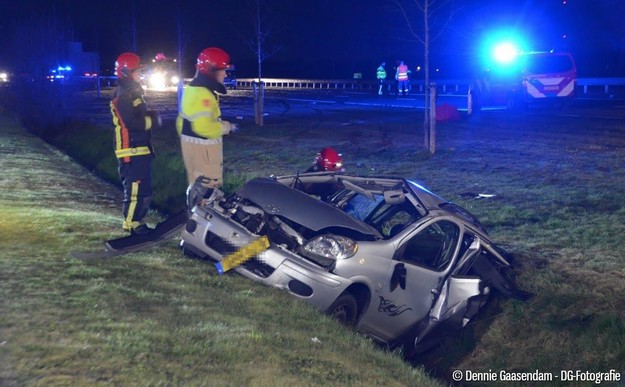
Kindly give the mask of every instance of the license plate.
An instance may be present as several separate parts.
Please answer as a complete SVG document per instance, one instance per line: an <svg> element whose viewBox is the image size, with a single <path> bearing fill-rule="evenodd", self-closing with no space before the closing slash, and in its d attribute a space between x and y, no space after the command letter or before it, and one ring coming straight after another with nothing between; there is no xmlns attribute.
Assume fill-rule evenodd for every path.
<svg viewBox="0 0 625 387"><path fill-rule="evenodd" d="M220 275L233 268L247 261L257 255L268 249L270 245L268 238L265 235L260 237L247 245L242 247L233 253L223 258L222 261L215 264L217 270Z"/></svg>

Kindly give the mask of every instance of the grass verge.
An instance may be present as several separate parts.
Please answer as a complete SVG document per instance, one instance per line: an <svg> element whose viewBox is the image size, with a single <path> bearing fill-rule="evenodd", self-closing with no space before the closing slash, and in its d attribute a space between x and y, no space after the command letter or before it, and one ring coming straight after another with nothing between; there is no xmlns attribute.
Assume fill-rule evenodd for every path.
<svg viewBox="0 0 625 387"><path fill-rule="evenodd" d="M398 355L382 351L366 339L346 330L335 322L284 293L255 284L236 275L218 276L213 267L205 262L183 258L174 241L149 251L89 264L69 257L70 250L97 249L104 240L120 235L119 192L117 188L102 181L58 151L27 133L12 120L0 115L0 164L4 173L0 176L0 246L0 385L251 385L440 385L422 372L409 366Z"/></svg>

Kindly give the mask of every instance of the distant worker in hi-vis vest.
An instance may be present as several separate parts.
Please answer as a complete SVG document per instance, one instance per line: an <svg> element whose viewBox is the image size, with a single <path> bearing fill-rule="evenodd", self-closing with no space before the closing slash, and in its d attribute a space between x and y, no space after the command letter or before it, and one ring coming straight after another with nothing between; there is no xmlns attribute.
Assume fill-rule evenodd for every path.
<svg viewBox="0 0 625 387"><path fill-rule="evenodd" d="M193 184L198 177L202 176L206 179L208 188L220 188L223 183L223 151L222 136L234 132L238 129L236 125L221 119L221 113L218 94L227 94L224 82L227 67L229 68L230 57L223 49L211 47L203 50L198 56L195 76L183 93L181 104L176 122L176 127L179 134L183 159L186 170L189 185Z"/></svg>
<svg viewBox="0 0 625 387"><path fill-rule="evenodd" d="M124 196L122 213L123 217L123 229L132 233L142 235L153 231L144 222L152 198L151 166L154 153L151 144L151 130L161 126L161 119L158 112L148 109L143 97L144 91L140 83L141 69L140 58L134 53L126 52L118 56L115 66L115 73L118 79L115 95L110 104L115 133L115 152L119 166L118 171L123 186Z"/></svg>
<svg viewBox="0 0 625 387"><path fill-rule="evenodd" d="M387 74L385 68L386 63L384 62L383 61L377 69L377 74L376 72L377 79L379 83L379 87L378 94L381 95L383 94L383 88Z"/></svg>
<svg viewBox="0 0 625 387"><path fill-rule="evenodd" d="M410 91L409 74L409 70L407 64L406 66L402 60L397 68L395 79L397 80L398 84L398 95L407 95Z"/></svg>

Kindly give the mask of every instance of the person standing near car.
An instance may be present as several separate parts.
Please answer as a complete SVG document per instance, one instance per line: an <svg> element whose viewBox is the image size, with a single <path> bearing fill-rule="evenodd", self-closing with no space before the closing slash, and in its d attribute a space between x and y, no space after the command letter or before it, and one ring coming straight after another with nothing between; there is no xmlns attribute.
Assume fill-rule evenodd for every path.
<svg viewBox="0 0 625 387"><path fill-rule="evenodd" d="M382 62L378 68L376 74L379 85L378 95L382 95L384 91L382 91L387 75L385 68L386 63Z"/></svg>
<svg viewBox="0 0 625 387"><path fill-rule="evenodd" d="M135 54L128 51L119 55L115 65L115 73L118 79L115 95L110 104L115 133L115 154L118 160L118 171L123 186L124 196L122 213L123 217L123 229L134 234L146 234L153 230L143 223L152 199L151 166L154 154L151 142L151 130L161 126L161 120L158 112L148 109L143 97L144 92L140 83L141 69L140 58Z"/></svg>
<svg viewBox="0 0 625 387"><path fill-rule="evenodd" d="M395 78L398 83L398 95L406 95L410 92L409 75L409 70L407 65L401 60L397 69Z"/></svg>
<svg viewBox="0 0 625 387"><path fill-rule="evenodd" d="M183 159L186 170L189 185L193 184L200 175L209 179L208 188L220 188L223 183L223 151L222 136L237 131L237 126L221 119L221 112L219 104L219 94L227 94L224 81L230 60L229 56L224 50L215 47L210 47L203 50L197 58L196 73L189 85L185 90L182 97L176 122L176 127L179 134Z"/></svg>

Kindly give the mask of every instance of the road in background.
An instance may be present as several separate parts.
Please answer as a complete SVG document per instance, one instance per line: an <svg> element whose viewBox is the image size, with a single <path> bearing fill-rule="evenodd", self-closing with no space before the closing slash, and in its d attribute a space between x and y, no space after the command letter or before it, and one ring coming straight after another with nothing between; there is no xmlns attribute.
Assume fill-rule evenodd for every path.
<svg viewBox="0 0 625 387"><path fill-rule="evenodd" d="M365 109L388 110L389 116L401 115L403 110L424 110L424 96L415 94L404 96L385 95L381 96L360 92L316 91L308 90L297 91L287 90L267 90L265 94L265 115L269 121L273 119L291 119L299 115L318 114L331 110L354 111L354 119ZM513 114L521 123L526 116L544 116L545 122L560 117L577 117L591 128L595 119L625 120L625 99L576 98L565 110L559 106L532 106L520 113L506 112L504 108L489 108L477 113L483 116L494 114ZM72 98L72 104L78 109L72 109L75 118L106 125L110 123L109 102L113 94L113 89L104 89L98 97L95 91L88 91L77 94ZM254 125L254 102L251 90L229 90L227 95L220 97L222 112L227 119L239 121L240 123ZM151 109L158 110L164 120L174 120L177 115L177 93L173 90L147 90L145 98ZM442 94L438 96L437 105L448 104L457 108L463 115L467 115L467 95Z"/></svg>

